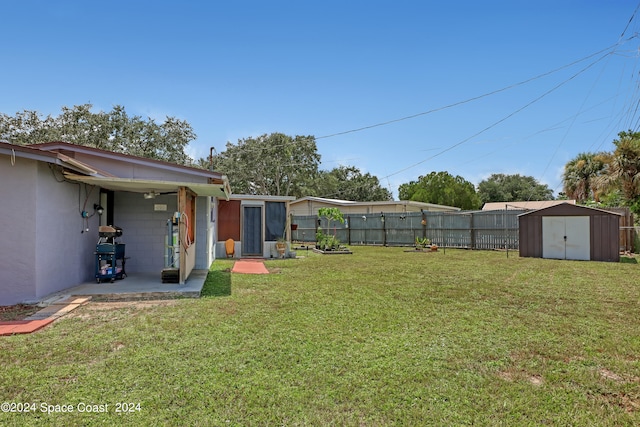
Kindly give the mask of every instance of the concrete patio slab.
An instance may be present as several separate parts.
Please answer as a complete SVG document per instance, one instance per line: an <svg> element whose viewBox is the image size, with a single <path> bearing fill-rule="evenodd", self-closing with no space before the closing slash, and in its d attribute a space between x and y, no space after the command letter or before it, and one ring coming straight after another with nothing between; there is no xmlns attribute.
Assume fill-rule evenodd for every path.
<svg viewBox="0 0 640 427"><path fill-rule="evenodd" d="M107 301L153 299L188 298L199 298L209 270L193 270L185 284L169 283L162 283L160 271L156 274L148 273L131 273L126 278L110 283L87 282L75 287L69 288L47 297L41 301L41 305L48 305L55 304L62 300L84 296L90 297L95 301Z"/></svg>
<svg viewBox="0 0 640 427"><path fill-rule="evenodd" d="M118 280L113 283L102 283L88 282L45 297L38 304L44 308L23 320L0 322L0 336L32 333L42 328L80 306L90 301L117 301L183 298L199 298L209 270L194 270L185 284L162 283L160 274L133 274L122 280Z"/></svg>

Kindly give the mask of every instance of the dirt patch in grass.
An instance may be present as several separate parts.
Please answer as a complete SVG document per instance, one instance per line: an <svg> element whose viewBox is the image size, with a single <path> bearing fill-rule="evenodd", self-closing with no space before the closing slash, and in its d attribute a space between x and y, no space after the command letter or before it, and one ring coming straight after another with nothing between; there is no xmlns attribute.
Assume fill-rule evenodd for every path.
<svg viewBox="0 0 640 427"><path fill-rule="evenodd" d="M35 305L21 304L18 304L10 306L0 306L0 321L14 321L23 320L29 316L39 311L42 308Z"/></svg>
<svg viewBox="0 0 640 427"><path fill-rule="evenodd" d="M640 409L640 396L636 395L632 395L622 392L620 393L604 393L599 395L591 396L591 397L600 402L604 402L608 405L621 407L625 412L629 413L636 412Z"/></svg>
<svg viewBox="0 0 640 427"><path fill-rule="evenodd" d="M180 300L176 299L170 299L168 300L147 300L125 301L99 302L91 302L82 306L83 310L77 310L68 314L67 317L91 317L93 313L108 311L126 308L127 309L134 309L138 310L146 309L158 306L164 306L175 305Z"/></svg>

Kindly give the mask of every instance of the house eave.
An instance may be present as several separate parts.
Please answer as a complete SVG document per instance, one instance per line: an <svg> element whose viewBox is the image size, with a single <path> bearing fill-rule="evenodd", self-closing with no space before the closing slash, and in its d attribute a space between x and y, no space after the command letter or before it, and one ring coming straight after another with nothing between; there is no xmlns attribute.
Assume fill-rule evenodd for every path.
<svg viewBox="0 0 640 427"><path fill-rule="evenodd" d="M82 175L65 172L65 178L72 181L98 186L102 188L114 191L125 191L139 193L148 193L155 194L176 192L182 187L186 187L190 189L199 196L208 196L229 199L231 191L228 181L224 175L220 182L208 183L180 182L176 181L149 180L113 177L102 177Z"/></svg>

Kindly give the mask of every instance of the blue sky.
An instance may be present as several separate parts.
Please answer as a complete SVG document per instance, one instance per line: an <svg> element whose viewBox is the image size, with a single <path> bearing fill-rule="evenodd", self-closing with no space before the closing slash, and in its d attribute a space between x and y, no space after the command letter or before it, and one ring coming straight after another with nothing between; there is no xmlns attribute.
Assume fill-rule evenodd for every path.
<svg viewBox="0 0 640 427"><path fill-rule="evenodd" d="M117 0L108 2L23 0L1 2L2 65L0 69L0 112L11 115L26 109L56 116L62 107L91 103L96 111L123 105L129 113L161 121L168 115L189 121L199 138L189 147L192 157L206 157L211 146L224 151L226 142L273 132L316 136L323 169L350 164L376 176L397 196L397 186L434 171L446 171L477 184L493 173L520 174L534 177L558 193L564 164L581 152L611 150L618 131L638 128L638 68L640 16L636 16L637 1L626 0L380 1L264 1L194 2Z"/></svg>

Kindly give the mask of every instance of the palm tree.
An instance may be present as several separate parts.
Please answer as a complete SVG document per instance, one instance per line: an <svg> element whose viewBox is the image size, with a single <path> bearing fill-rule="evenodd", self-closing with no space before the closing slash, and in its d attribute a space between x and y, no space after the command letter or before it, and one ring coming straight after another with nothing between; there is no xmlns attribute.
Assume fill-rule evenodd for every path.
<svg viewBox="0 0 640 427"><path fill-rule="evenodd" d="M598 202L601 189L597 184L598 182L597 178L606 172L610 156L608 153L601 152L599 153L581 153L575 158L569 161L565 166L563 176L563 190L567 197L574 199L580 203L592 199Z"/></svg>
<svg viewBox="0 0 640 427"><path fill-rule="evenodd" d="M607 173L600 176L596 181L598 188L604 190L608 190L616 188L620 188L626 200L630 204L640 197L640 132L630 131L619 133L619 139L613 141L616 148L611 156L607 169Z"/></svg>

